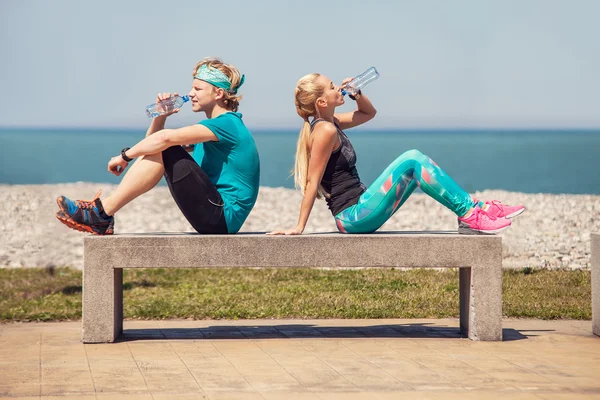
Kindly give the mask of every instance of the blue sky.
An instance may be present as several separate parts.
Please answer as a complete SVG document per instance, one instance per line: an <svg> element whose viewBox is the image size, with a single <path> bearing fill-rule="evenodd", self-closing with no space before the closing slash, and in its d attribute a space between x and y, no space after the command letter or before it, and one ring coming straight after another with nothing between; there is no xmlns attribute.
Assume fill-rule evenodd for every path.
<svg viewBox="0 0 600 400"><path fill-rule="evenodd" d="M366 90L379 112L369 127L600 127L600 24L600 1L509 0L337 1L172 1L50 1L2 0L0 16L0 88L0 126L139 127L149 124L143 108L153 101L158 91L189 91L192 67L205 56L218 56L238 67L248 78L240 93L245 96L240 109L250 127L297 128L302 124L293 106L293 91L296 81L306 73L321 72L337 82L375 65L382 76ZM168 124L172 126L191 124L201 119L187 107ZM340 111L350 111L351 105L345 105Z"/></svg>

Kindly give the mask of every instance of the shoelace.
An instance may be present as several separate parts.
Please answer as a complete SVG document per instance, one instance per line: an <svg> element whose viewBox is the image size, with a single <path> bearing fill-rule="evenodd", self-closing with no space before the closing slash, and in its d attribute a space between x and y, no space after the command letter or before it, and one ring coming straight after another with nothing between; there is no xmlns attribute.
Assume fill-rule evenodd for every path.
<svg viewBox="0 0 600 400"><path fill-rule="evenodd" d="M95 200L99 198L101 194L102 190L100 190L102 189L98 190L93 199L89 201L87 200L75 200L75 204L76 203L78 207L88 209L93 209Z"/></svg>
<svg viewBox="0 0 600 400"><path fill-rule="evenodd" d="M499 208L501 211L502 213L504 210L505 205L500 201L496 200L492 200L491 203L492 204Z"/></svg>
<svg viewBox="0 0 600 400"><path fill-rule="evenodd" d="M484 214L489 220L494 221L498 218L497 217L489 214L484 211L485 210L479 209L479 211L476 216L477 220L478 220L482 217L481 214Z"/></svg>
<svg viewBox="0 0 600 400"><path fill-rule="evenodd" d="M90 201L80 200L76 200L75 202L79 208L88 209L92 209L93 207L93 201L95 200Z"/></svg>

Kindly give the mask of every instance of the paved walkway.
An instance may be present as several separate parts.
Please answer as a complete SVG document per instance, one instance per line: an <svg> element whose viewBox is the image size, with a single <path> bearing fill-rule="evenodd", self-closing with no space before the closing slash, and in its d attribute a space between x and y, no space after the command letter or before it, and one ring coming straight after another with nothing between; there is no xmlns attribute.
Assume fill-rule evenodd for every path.
<svg viewBox="0 0 600 400"><path fill-rule="evenodd" d="M125 339L115 344L81 344L81 322L55 323L0 324L0 397L42 399L69 396L80 399L328 399L478 399L499 398L522 399L600 399L600 338L591 335L591 321L504 320L504 342L474 342L458 337L458 319L441 320L271 320L209 321L125 321Z"/></svg>

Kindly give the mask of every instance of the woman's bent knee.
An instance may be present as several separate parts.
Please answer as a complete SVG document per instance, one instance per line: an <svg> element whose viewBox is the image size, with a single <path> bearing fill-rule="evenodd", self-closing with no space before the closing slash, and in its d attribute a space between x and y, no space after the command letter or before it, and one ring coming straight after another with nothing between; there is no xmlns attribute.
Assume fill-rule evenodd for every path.
<svg viewBox="0 0 600 400"><path fill-rule="evenodd" d="M412 159L419 160L425 157L425 155L420 151L416 149L412 149L407 151L402 154L402 157L409 159Z"/></svg>
<svg viewBox="0 0 600 400"><path fill-rule="evenodd" d="M414 161L421 163L426 160L430 159L420 151L416 149L412 149L403 153L399 158L399 160L405 161L409 160Z"/></svg>

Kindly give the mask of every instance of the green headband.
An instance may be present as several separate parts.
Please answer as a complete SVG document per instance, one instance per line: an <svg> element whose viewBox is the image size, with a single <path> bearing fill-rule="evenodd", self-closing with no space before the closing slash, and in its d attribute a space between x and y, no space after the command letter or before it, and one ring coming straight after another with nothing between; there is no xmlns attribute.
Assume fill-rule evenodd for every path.
<svg viewBox="0 0 600 400"><path fill-rule="evenodd" d="M230 93L235 94L237 93L237 89L243 84L246 76L242 75L239 85L235 88L231 88L231 83L228 77L224 73L219 70L215 68L210 68L205 64L203 64L196 73L194 77L197 79L202 80L214 86L225 90Z"/></svg>

